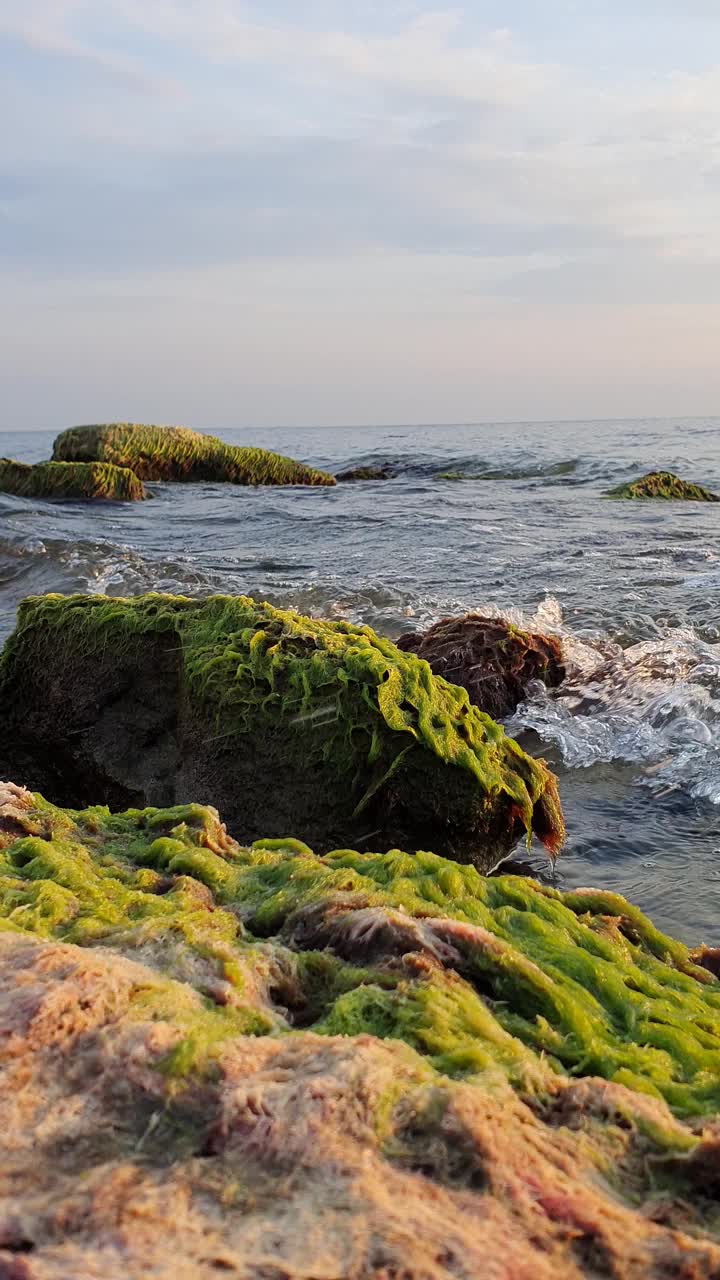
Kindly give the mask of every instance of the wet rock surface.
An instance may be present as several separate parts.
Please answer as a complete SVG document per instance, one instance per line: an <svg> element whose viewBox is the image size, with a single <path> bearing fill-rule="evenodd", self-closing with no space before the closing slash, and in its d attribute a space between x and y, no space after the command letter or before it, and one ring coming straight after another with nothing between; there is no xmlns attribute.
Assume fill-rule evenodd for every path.
<svg viewBox="0 0 720 1280"><path fill-rule="evenodd" d="M423 633L406 633L395 643L404 651L413 653L428 662L434 674L466 689L473 704L495 719L510 715L524 698L527 687L531 682L540 680L550 688L556 688L565 678L566 671L560 642L553 637L522 630L501 618L472 614L463 617L442 619Z"/></svg>
<svg viewBox="0 0 720 1280"><path fill-rule="evenodd" d="M427 666L361 626L312 620L240 597L216 597L200 602L159 595L122 600L99 597L43 597L20 606L18 626L0 659L0 696L7 711L0 729L0 769L14 772L59 802L80 807L97 800L116 806L181 803L200 793L222 809L233 833L245 840L295 831L322 850L362 840L414 848L433 846L445 854L490 870L527 832L534 831L554 856L562 842L564 829L554 776L469 703L466 692L430 676Z"/></svg>

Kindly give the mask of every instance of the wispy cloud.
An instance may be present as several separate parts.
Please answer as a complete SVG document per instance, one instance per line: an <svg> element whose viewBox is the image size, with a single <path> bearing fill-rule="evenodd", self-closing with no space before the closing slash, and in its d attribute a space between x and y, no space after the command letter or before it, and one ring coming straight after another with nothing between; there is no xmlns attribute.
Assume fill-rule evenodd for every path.
<svg viewBox="0 0 720 1280"><path fill-rule="evenodd" d="M145 93L175 94L180 86L169 78L154 75L143 69L142 65L75 38L67 31L68 24L81 8L78 4L59 4L51 6L31 0L25 5L16 5L10 0L4 0L0 13L0 35L15 41L32 51L53 57L86 64L100 71L106 79Z"/></svg>
<svg viewBox="0 0 720 1280"><path fill-rule="evenodd" d="M284 0L105 0L0 0L0 113L16 122L0 145L0 247L7 279L16 273L15 303L31 277L69 289L101 287L120 300L129 279L132 297L148 288L164 301L166 322L174 332L183 313L157 284L160 277L230 307L241 278L250 311L296 317L299 289L306 289L307 323L332 340L323 318L362 296L368 309L400 326L396 290L442 316L458 343L463 320L512 307L516 316L578 307L606 340L606 308L708 308L720 282L720 69L713 61L712 31L720 38L720 9L696 0L682 14L667 0L608 0L587 18L561 0L548 0L540 16L535 0L486 0L445 10L422 1L318 0L303 6ZM593 59L592 41L614 54ZM695 24L689 41L683 21Z"/></svg>

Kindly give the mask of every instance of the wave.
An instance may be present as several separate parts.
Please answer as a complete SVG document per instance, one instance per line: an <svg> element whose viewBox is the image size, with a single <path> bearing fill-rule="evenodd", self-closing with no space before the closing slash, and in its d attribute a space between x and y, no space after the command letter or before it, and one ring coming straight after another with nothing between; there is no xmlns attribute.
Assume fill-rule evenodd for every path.
<svg viewBox="0 0 720 1280"><path fill-rule="evenodd" d="M659 796L679 791L720 806L720 644L704 641L693 627L667 628L663 636L622 647L607 640L586 642L564 627L558 602L549 600L528 624L552 631L562 639L570 676L557 691L549 691L538 681L507 727L511 733L533 730L545 744L552 744L566 769L583 769L614 763L635 766L635 780Z"/></svg>
<svg viewBox="0 0 720 1280"><path fill-rule="evenodd" d="M613 479L618 469L610 464L598 464L597 460L572 457L550 462L534 458L522 452L517 461L499 465L490 458L473 455L432 454L398 455L385 451L353 456L334 468L337 474L368 468L384 472L386 480L409 479L436 481L512 481L535 480L547 482L589 483L602 478Z"/></svg>
<svg viewBox="0 0 720 1280"><path fill-rule="evenodd" d="M213 594L250 594L274 604L313 616L365 623L394 639L410 625L423 629L441 613L465 612L464 602L452 596L425 595L411 584L401 586L369 578L325 573L321 577L299 550L298 557L224 553L186 556L144 554L127 544L89 538L72 541L55 537L0 537L0 646L14 626L16 607L25 596L47 592L122 595L137 595L153 591L197 597Z"/></svg>
<svg viewBox="0 0 720 1280"><path fill-rule="evenodd" d="M441 588L423 589L410 577L394 582L351 573L347 566L336 573L315 570L300 544L296 554L241 553L173 554L145 553L113 539L44 536L6 528L0 540L0 640L12 630L17 604L27 595L50 592L134 595L154 590L197 597L214 593L251 594L282 607L317 616L366 623L393 639L406 629L424 629L439 617L475 610L501 615L518 625L556 634L562 641L570 676L557 692L536 684L506 727L513 734L534 733L566 772L613 764L629 766L634 780L657 795L676 791L720 806L720 636L716 627L675 626L644 614L607 616L604 628L578 635L566 623L558 599L549 595L535 612L489 607L482 598L459 597ZM702 566L708 554L705 548L692 550Z"/></svg>

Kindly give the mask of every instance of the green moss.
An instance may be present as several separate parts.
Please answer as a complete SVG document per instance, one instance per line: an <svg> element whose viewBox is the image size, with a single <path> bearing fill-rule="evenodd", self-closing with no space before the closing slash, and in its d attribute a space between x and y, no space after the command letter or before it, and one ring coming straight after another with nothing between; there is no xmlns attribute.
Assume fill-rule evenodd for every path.
<svg viewBox="0 0 720 1280"><path fill-rule="evenodd" d="M23 497L71 500L90 500L139 501L149 496L137 475L127 467L112 465L107 462L47 462L31 465L0 458L0 491Z"/></svg>
<svg viewBox="0 0 720 1280"><path fill-rule="evenodd" d="M17 626L0 659L0 691L18 687L17 671L37 669L67 651L68 661L115 653L119 662L134 638L172 634L182 655L184 693L189 703L211 717L228 750L239 736L282 733L289 746L300 742L309 768L323 769L325 778L333 777L349 816L359 816L383 788L402 771L426 770L418 785L433 786L438 763L451 767L453 777L468 786L471 802L466 806L473 839L492 829L500 844L522 824L529 835L532 828L553 854L561 847L564 830L555 780L541 761L533 760L488 717L470 704L467 692L433 676L427 663L375 635L370 628L310 619L241 597L216 597L200 602L160 594L128 599L48 596L28 599L20 606Z"/></svg>
<svg viewBox="0 0 720 1280"><path fill-rule="evenodd" d="M53 459L63 461L100 461L130 468L143 480L230 482L242 485L335 485L335 477L261 448L231 446L214 437L178 427L147 426L140 424L115 423L111 424L74 427L60 434L54 442Z"/></svg>
<svg viewBox="0 0 720 1280"><path fill-rule="evenodd" d="M686 500L712 502L719 502L720 498L701 486L681 479L672 472L663 471L650 473L633 482L621 485L608 492L607 496L620 499L647 499Z"/></svg>
<svg viewBox="0 0 720 1280"><path fill-rule="evenodd" d="M267 841L245 850L223 837L216 814L195 806L112 815L100 807L78 813L54 809L36 797L23 819L28 829L45 831L12 839L0 854L0 916L5 927L81 945L108 946L145 960L150 950L160 971L159 988L137 993L137 1016L170 1016L184 1033L164 1067L170 1075L184 1074L207 1062L227 1037L297 1025L332 1035L370 1034L405 1041L433 1069L449 1075L507 1081L526 1095L548 1093L559 1078L597 1076L666 1101L678 1116L713 1115L720 1111L720 983L695 963L686 947L658 932L641 912L616 895L597 892L563 893L517 877L488 878L429 853L372 855L340 850L320 858L296 841ZM343 958L331 946L301 948L293 921L308 906L345 923ZM367 909L379 908L391 942L385 950L368 948ZM213 974L236 990L231 1007L217 1010L209 1001ZM451 946L456 959L439 963L434 943ZM180 973L190 985L182 998L170 981ZM419 928L421 942L408 941L402 930ZM354 911L365 913L354 934ZM670 1124L668 1141L681 1141Z"/></svg>
<svg viewBox="0 0 720 1280"><path fill-rule="evenodd" d="M454 865L430 853L368 855L343 850L320 859L310 856L270 857L262 842L253 849L258 862L239 882L239 893L248 902L248 926L265 934L277 930L294 911L337 894L355 894L362 903L397 908L415 918L452 918L478 927L493 938L492 944L467 940L467 966L473 982L492 1000L493 1017L500 1028L571 1074L594 1074L614 1080L643 1079L645 1089L663 1097L682 1113L720 1108L720 1024L720 984L694 962L685 946L659 933L639 910L616 895L597 892L565 894L515 877L484 878L471 867ZM436 1050L446 1063L458 1048L457 1028ZM462 1021L472 1020L466 1003Z"/></svg>

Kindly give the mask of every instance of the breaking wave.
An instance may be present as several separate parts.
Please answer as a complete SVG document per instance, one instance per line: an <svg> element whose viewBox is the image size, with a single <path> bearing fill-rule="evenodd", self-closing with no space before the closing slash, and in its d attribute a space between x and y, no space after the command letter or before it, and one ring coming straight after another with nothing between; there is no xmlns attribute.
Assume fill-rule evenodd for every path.
<svg viewBox="0 0 720 1280"><path fill-rule="evenodd" d="M692 627L668 628L665 635L623 647L609 641L584 641L564 627L558 602L550 599L526 624L552 631L561 638L569 670L568 678L558 690L549 691L538 681L507 727L513 732L532 729L545 744L553 744L567 769L584 769L615 762L637 766L636 780L660 796L677 790L720 806L720 644L703 641Z"/></svg>

